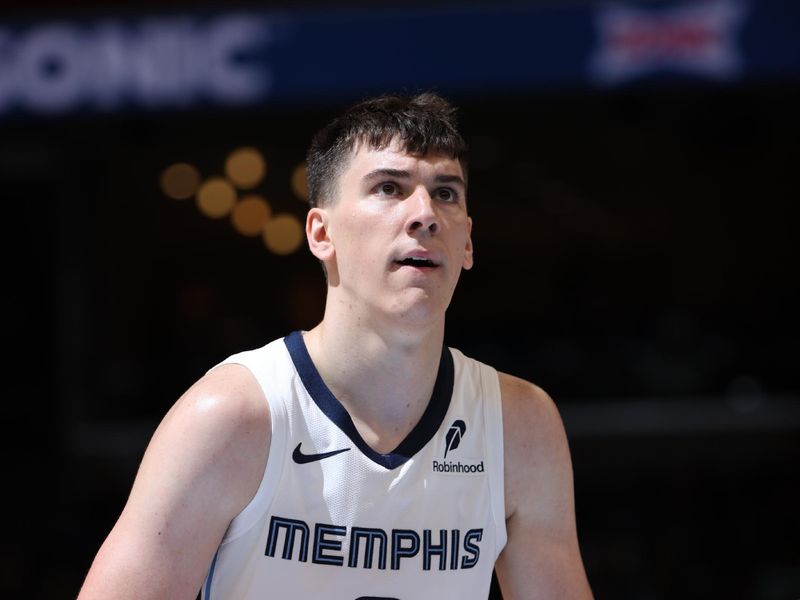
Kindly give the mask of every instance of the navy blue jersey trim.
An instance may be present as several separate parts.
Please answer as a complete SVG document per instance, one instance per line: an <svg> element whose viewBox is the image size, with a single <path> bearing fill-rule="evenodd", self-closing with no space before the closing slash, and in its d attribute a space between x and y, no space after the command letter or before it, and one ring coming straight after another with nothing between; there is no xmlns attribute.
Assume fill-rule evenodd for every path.
<svg viewBox="0 0 800 600"><path fill-rule="evenodd" d="M366 444L358 432L349 414L323 381L308 352L301 331L294 331L283 338L295 367L306 389L320 410L345 433L362 453L376 463L388 469L393 469L403 464L426 445L440 427L449 407L454 385L454 365L452 355L447 347L443 346L436 380L431 398L420 421L396 449L386 454L378 453Z"/></svg>
<svg viewBox="0 0 800 600"><path fill-rule="evenodd" d="M213 578L219 551L219 548L214 556L207 576L205 585L204 589L203 600L211 600L210 590Z"/></svg>

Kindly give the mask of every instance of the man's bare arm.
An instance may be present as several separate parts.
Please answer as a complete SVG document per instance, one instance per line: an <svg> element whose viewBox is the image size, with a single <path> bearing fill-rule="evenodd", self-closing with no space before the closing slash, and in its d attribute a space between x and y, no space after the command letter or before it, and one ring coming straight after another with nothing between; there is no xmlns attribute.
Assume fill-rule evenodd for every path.
<svg viewBox="0 0 800 600"><path fill-rule="evenodd" d="M541 389L528 382L501 373L505 456L506 518L508 541L496 564L499 583L505 600L559 599L564 600L590 600L592 596L579 550L576 526L571 458L561 418L551 398Z"/></svg>
<svg viewBox="0 0 800 600"><path fill-rule="evenodd" d="M118 520L98 552L80 591L79 600L106 600L195 599L218 546L231 520L252 498L262 478L270 441L269 409L260 388L248 370L240 365L225 365L211 371L187 391L166 415L150 441L128 500Z"/></svg>

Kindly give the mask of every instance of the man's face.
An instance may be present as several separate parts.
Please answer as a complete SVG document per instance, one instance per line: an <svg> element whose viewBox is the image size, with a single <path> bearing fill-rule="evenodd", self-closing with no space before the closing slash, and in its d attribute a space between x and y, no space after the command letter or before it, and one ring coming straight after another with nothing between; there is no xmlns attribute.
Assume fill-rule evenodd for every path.
<svg viewBox="0 0 800 600"><path fill-rule="evenodd" d="M326 264L337 299L376 310L376 314L422 323L442 318L452 296L462 268L469 269L472 265L471 220L467 214L464 176L460 163L455 159L437 154L420 157L407 154L394 143L382 151L358 146L340 177L338 184L338 196L324 209L332 251Z"/></svg>

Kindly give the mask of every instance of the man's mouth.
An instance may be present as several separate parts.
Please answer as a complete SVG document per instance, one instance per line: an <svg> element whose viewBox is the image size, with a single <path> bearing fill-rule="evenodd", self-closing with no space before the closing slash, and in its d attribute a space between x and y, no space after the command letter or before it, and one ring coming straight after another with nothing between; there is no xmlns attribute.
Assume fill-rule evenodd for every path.
<svg viewBox="0 0 800 600"><path fill-rule="evenodd" d="M418 257L409 257L404 259L395 261L397 264L405 266L422 267L436 267L437 265L431 260L426 258Z"/></svg>

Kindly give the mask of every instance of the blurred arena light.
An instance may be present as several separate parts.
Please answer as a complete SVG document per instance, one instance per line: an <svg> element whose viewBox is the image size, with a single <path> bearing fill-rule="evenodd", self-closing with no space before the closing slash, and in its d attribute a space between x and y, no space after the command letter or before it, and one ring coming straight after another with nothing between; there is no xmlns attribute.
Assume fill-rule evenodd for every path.
<svg viewBox="0 0 800 600"><path fill-rule="evenodd" d="M160 186L166 196L181 200L194 196L199 211L208 218L219 219L229 215L232 227L239 234L248 237L261 237L265 247L274 254L284 256L296 252L302 245L304 238L304 228L301 219L296 215L286 212L274 216L272 206L261 193L249 193L240 198L238 190L251 189L263 182L267 171L267 162L261 151L254 147L242 146L230 153L225 159L224 176L212 176L203 181L198 169L188 162L176 162L163 170L160 177ZM306 171L305 164L301 163L294 168L289 179L289 184L295 196L303 200L307 198Z"/></svg>
<svg viewBox="0 0 800 600"><path fill-rule="evenodd" d="M232 152L225 161L225 172L229 180L240 189L251 189L260 183L264 178L266 171L266 162L261 154L257 149L250 147L242 147Z"/></svg>
<svg viewBox="0 0 800 600"><path fill-rule="evenodd" d="M200 184L200 175L197 169L189 163L182 162L176 163L168 167L162 172L160 180L161 188L165 195L176 200L183 200L192 197L196 192Z"/></svg>
<svg viewBox="0 0 800 600"><path fill-rule="evenodd" d="M297 198L302 201L308 201L307 172L307 168L305 163L300 163L293 171L291 178L291 186L294 193Z"/></svg>
<svg viewBox="0 0 800 600"><path fill-rule="evenodd" d="M215 177L209 179L203 183L198 192L197 197L197 203L198 207L203 214L211 218L221 218L229 214L233 208L236 201L236 191L229 181L221 177Z"/></svg>
<svg viewBox="0 0 800 600"><path fill-rule="evenodd" d="M241 199L235 206L231 215L233 225L235 230L241 234L250 237L254 237L260 235L264 229L272 214L272 210L269 204L262 196L256 195L250 195Z"/></svg>
<svg viewBox="0 0 800 600"><path fill-rule="evenodd" d="M263 240L268 249L274 253L280 255L288 255L298 250L303 240L303 228L299 220L294 214L287 213L277 215L266 223L263 234Z"/></svg>

